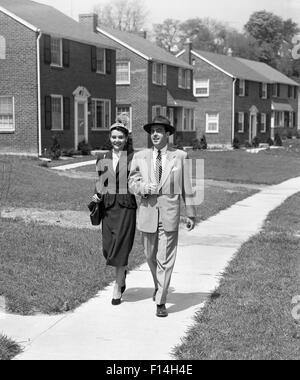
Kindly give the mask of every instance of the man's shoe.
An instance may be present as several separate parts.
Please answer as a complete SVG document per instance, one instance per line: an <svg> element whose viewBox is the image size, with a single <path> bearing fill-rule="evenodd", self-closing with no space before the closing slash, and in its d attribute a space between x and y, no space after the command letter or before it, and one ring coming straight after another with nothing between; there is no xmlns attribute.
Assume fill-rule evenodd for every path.
<svg viewBox="0 0 300 380"><path fill-rule="evenodd" d="M157 309L156 316L158 317L165 318L163 317L168 317L168 313L165 305L157 305Z"/></svg>
<svg viewBox="0 0 300 380"><path fill-rule="evenodd" d="M156 295L158 291L158 289L155 289L154 294L153 292L153 297L152 298L154 303L156 300Z"/></svg>
<svg viewBox="0 0 300 380"><path fill-rule="evenodd" d="M112 299L112 305L115 306L119 306L121 303L121 298L119 299Z"/></svg>

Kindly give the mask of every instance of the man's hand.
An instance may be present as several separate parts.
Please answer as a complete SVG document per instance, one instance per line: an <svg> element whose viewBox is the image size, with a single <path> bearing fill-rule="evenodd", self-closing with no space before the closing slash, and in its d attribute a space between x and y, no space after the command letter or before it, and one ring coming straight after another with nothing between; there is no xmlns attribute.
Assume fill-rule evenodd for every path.
<svg viewBox="0 0 300 380"><path fill-rule="evenodd" d="M157 192L158 188L156 184L151 183L145 186L146 195L150 195L158 193Z"/></svg>
<svg viewBox="0 0 300 380"><path fill-rule="evenodd" d="M188 231L192 231L195 228L196 222L195 218L187 217L186 220L186 226Z"/></svg>
<svg viewBox="0 0 300 380"><path fill-rule="evenodd" d="M99 203L102 201L102 195L100 199L99 195L100 197L100 194L95 194L92 199L94 201L92 202Z"/></svg>

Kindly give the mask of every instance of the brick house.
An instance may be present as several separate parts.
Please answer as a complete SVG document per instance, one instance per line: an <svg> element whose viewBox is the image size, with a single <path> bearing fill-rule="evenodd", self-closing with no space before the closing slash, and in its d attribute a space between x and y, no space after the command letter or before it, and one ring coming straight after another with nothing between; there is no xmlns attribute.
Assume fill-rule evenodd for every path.
<svg viewBox="0 0 300 380"><path fill-rule="evenodd" d="M195 113L195 120L198 137L205 134L209 146L231 146L234 138L238 139L240 143L251 142L254 137L258 137L260 142L267 142L270 138L274 139L276 133L282 136L297 133L298 106L298 83L282 74L278 71L263 63L239 58L206 52L193 50L191 43L187 43L184 50L176 56L193 65L194 69L194 95L198 100L198 106Z"/></svg>
<svg viewBox="0 0 300 380"><path fill-rule="evenodd" d="M97 30L100 36L105 38L117 48L117 77L116 81L117 87L117 113L127 112L130 116L134 147L139 148L147 146L149 142L142 126L151 121L156 114L166 115L176 127L176 135L171 138L171 142L180 138L183 144L190 144L195 136L194 110L198 101L193 97L192 82L193 78L192 71L192 66L179 59L147 40L145 36L114 30L101 26L97 26L97 15L79 15L79 21L89 26L91 30Z"/></svg>
<svg viewBox="0 0 300 380"><path fill-rule="evenodd" d="M53 144L52 137L56 135L62 148L69 149L77 149L78 143L85 140L96 149L107 141L109 124L115 119L116 93L115 79L116 75L115 60L116 49L107 43L98 35L89 31L82 25L52 7L26 0L0 0L0 71L1 75L0 90L0 152L20 154L40 155Z"/></svg>

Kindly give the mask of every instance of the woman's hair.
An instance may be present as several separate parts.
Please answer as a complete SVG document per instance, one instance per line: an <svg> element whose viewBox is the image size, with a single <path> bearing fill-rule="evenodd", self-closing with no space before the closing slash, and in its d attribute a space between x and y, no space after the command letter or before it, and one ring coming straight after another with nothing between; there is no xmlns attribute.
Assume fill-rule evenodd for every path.
<svg viewBox="0 0 300 380"><path fill-rule="evenodd" d="M121 126L114 126L110 131L110 137L112 133L112 132L116 130L124 134L127 139L127 141L124 148L124 151L127 151L128 154L132 154L134 152L132 140L131 135L130 137L128 129L125 128ZM112 147L111 148L112 150Z"/></svg>

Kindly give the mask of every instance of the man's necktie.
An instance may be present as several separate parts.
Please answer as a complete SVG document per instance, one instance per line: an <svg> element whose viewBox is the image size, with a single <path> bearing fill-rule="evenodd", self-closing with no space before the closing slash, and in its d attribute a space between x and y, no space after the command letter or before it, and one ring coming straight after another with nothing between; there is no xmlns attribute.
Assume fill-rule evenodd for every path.
<svg viewBox="0 0 300 380"><path fill-rule="evenodd" d="M156 181L158 185L159 185L161 181L162 175L162 153L159 149L156 160L156 173L155 171Z"/></svg>

